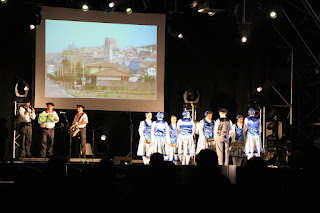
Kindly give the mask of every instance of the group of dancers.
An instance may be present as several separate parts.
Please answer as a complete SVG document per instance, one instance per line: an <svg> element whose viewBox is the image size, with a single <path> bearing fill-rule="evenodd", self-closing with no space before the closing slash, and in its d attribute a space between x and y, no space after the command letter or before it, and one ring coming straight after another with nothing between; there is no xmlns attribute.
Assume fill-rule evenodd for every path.
<svg viewBox="0 0 320 213"><path fill-rule="evenodd" d="M230 154L234 165L241 166L243 158L251 159L254 155L259 157L262 151L261 136L261 126L260 121L255 115L255 110L251 108L248 111L248 116L244 119L243 115L236 115L237 122L234 124L226 117L228 110L222 107L219 111L220 118L214 121L212 118L213 112L207 110L204 114L204 118L198 123L199 136L197 146L194 140L195 130L195 123L190 117L190 111L183 111L182 118L177 121L177 117L174 115L171 116L171 125L163 120L164 115L161 111L156 114L157 120L152 122L152 112L145 113L146 119L140 122L139 131L140 138L138 148L137 155L142 157L144 164L149 164L150 156L154 153L159 153L163 154L165 160L174 162L175 164L180 160L182 165L189 165L191 157L194 156L204 149L211 149L216 151L219 165L229 165L229 158Z"/></svg>

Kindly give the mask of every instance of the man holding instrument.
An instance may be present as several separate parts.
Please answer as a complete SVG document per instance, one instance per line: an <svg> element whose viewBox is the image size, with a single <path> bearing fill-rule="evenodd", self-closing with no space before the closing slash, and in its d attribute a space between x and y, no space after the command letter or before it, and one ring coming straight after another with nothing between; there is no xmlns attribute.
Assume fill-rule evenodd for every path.
<svg viewBox="0 0 320 213"><path fill-rule="evenodd" d="M27 156L27 157L31 158L31 152L32 132L32 126L31 121L36 119L35 109L30 107L30 100L29 98L25 98L24 105L19 108L18 113L18 121L19 125L20 141L19 139L20 150L19 159L21 160Z"/></svg>
<svg viewBox="0 0 320 213"><path fill-rule="evenodd" d="M44 158L49 157L53 155L54 132L55 123L59 122L59 117L57 113L53 110L54 106L54 104L50 102L46 104L48 109L44 111L39 115L38 120L39 123L41 128L41 140L42 148L40 154L41 157Z"/></svg>
<svg viewBox="0 0 320 213"><path fill-rule="evenodd" d="M77 155L78 153L80 157L85 158L86 154L86 126L88 123L88 117L87 115L83 110L86 108L82 105L77 105L77 114L76 114L72 124L74 126L80 130L78 134L74 137L74 150ZM80 151L80 145L81 147L81 154Z"/></svg>

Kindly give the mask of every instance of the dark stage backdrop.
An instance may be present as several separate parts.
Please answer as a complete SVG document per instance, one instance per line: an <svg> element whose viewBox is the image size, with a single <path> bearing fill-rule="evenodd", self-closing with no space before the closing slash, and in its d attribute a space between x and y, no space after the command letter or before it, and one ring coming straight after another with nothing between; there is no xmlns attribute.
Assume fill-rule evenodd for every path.
<svg viewBox="0 0 320 213"><path fill-rule="evenodd" d="M200 94L198 120L203 118L203 113L210 109L214 111L214 118L218 117L218 107L225 107L229 109L228 116L234 121L237 113L246 114L248 107L248 95L249 91L264 83L267 76L273 76L275 62L282 64L284 72L288 72L288 76L284 75L282 79L275 78L279 82L288 79L289 73L286 59L289 53L283 51L274 51L267 34L260 30L254 30L246 45L240 43L235 24L231 17L224 15L210 17L196 15L198 16L181 16L181 24L184 34L184 38L180 40L172 37L169 33L166 33L165 98L165 120L169 121L170 117L173 113L180 119L183 107L183 92L191 87L196 88ZM7 139L2 137L0 150L1 158L10 159L11 154L12 140L14 86L17 76L31 84L30 97L33 98L34 78L35 32L28 29L28 25L24 22L25 12L22 5L17 2L15 7L1 8L1 20L7 20L2 26L4 38L2 42L5 58L1 58L0 69L1 76L0 89L1 93L0 116L4 120L1 128L9 133ZM103 129L96 131L96 142L101 152L106 150L106 146L99 139L102 133L107 135L107 140L110 145L110 155L127 155L130 147L130 125L129 112L87 111L89 118L89 122L87 130L88 141L91 142L92 134L90 130L100 127ZM56 154L68 154L68 137L65 130L58 129L56 132L55 149ZM136 154L139 139L138 128L139 123L144 117L144 113L138 112L132 112L133 130L133 153ZM39 132L39 125L34 121L34 137L33 150L35 157L39 150L40 145ZM68 111L69 121L73 119L75 111ZM60 116L62 123L64 119ZM36 111L41 112L42 108Z"/></svg>

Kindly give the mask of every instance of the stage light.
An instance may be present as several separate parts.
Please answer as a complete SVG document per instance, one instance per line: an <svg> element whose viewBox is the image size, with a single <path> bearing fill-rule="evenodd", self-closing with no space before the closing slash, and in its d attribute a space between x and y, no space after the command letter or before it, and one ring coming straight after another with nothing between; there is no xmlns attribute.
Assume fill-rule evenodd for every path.
<svg viewBox="0 0 320 213"><path fill-rule="evenodd" d="M27 97L29 90L30 87L29 86L26 81L25 81L22 79L18 77L16 81L15 90L15 94L17 98L23 98ZM21 93L19 91L23 92L23 94L19 94Z"/></svg>
<svg viewBox="0 0 320 213"><path fill-rule="evenodd" d="M178 38L181 39L183 38L183 34L179 33L181 34L178 34Z"/></svg>
<svg viewBox="0 0 320 213"><path fill-rule="evenodd" d="M101 135L101 141L105 141L107 139L106 135Z"/></svg>
<svg viewBox="0 0 320 213"><path fill-rule="evenodd" d="M131 14L132 12L132 8L126 8L126 12L127 14Z"/></svg>
<svg viewBox="0 0 320 213"><path fill-rule="evenodd" d="M7 0L0 0L1 3L3 4L7 3Z"/></svg>
<svg viewBox="0 0 320 213"><path fill-rule="evenodd" d="M260 87L256 87L258 88L256 89L259 94L262 90L262 87L258 86Z"/></svg>
<svg viewBox="0 0 320 213"><path fill-rule="evenodd" d="M242 44L243 43L246 43L247 41L247 37L245 36L244 35L241 39Z"/></svg>
<svg viewBox="0 0 320 213"><path fill-rule="evenodd" d="M82 7L82 11L86 12L87 10L88 12L89 8L87 4L83 4Z"/></svg>
<svg viewBox="0 0 320 213"><path fill-rule="evenodd" d="M30 30L34 30L36 27L34 24L30 24L29 28L30 26Z"/></svg>
<svg viewBox="0 0 320 213"><path fill-rule="evenodd" d="M102 6L103 9L105 14L109 14L113 12L115 8L115 3L114 2L110 2L106 5Z"/></svg>
<svg viewBox="0 0 320 213"><path fill-rule="evenodd" d="M211 16L215 15L215 12L211 11L210 12L209 10L208 15Z"/></svg>
<svg viewBox="0 0 320 213"><path fill-rule="evenodd" d="M190 4L191 8L196 8L198 6L198 2L196 1L194 1Z"/></svg>
<svg viewBox="0 0 320 213"><path fill-rule="evenodd" d="M115 3L113 2L111 2L108 4L109 8L113 8L115 5Z"/></svg>
<svg viewBox="0 0 320 213"><path fill-rule="evenodd" d="M277 13L275 11L271 11L270 13L270 17L273 19L277 18Z"/></svg>
<svg viewBox="0 0 320 213"><path fill-rule="evenodd" d="M28 8L29 11L27 19L28 19L29 27L30 30L34 30L40 25L42 21L42 17L41 12L42 8L38 6L30 6L32 7Z"/></svg>

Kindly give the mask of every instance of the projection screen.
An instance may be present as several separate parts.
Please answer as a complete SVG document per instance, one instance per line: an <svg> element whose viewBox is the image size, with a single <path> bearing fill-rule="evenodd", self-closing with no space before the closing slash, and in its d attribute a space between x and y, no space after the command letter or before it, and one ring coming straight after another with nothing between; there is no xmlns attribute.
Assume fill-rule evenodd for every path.
<svg viewBox="0 0 320 213"><path fill-rule="evenodd" d="M100 11L92 11L84 12L78 9L43 7L42 12L42 23L36 31L35 103L35 108L44 108L46 102L54 102L56 109L75 109L77 104L82 104L89 110L126 111L134 111L141 112L150 111L155 112L164 110L164 69L165 47L165 15L159 14L134 13L130 14L115 12L107 15Z"/></svg>

